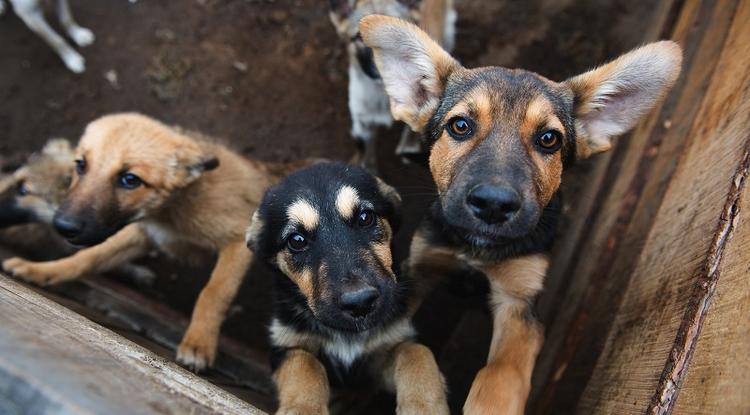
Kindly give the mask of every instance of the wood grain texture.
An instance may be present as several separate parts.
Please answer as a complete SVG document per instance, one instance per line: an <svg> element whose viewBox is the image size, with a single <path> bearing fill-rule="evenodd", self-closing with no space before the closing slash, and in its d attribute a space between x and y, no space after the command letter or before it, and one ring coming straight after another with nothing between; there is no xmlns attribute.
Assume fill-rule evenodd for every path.
<svg viewBox="0 0 750 415"><path fill-rule="evenodd" d="M689 143L678 164L641 252L635 261L636 265L599 359L578 408L583 413L613 413L644 410L656 395L664 392L665 382L662 375L672 359L677 364L688 357L692 342L681 339L693 328L695 288L706 278L716 236L721 230L727 202L738 170L746 163L747 127L750 122L750 76L746 69L750 62L747 46L750 28L746 23L750 17L750 3L741 3L732 20L732 25L704 100L688 136ZM665 401L662 409L655 409L654 413L668 412L671 403ZM679 389L680 373L672 381Z"/></svg>
<svg viewBox="0 0 750 415"><path fill-rule="evenodd" d="M30 290L0 274L0 326L4 332L0 339L0 413L28 413L29 407L40 414L50 410L55 413L160 414L261 414L262 412L192 374Z"/></svg>

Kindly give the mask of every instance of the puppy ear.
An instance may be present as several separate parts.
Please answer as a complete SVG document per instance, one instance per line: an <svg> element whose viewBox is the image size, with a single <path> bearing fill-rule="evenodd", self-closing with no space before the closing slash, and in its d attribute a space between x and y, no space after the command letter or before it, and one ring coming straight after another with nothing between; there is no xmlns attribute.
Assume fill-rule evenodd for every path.
<svg viewBox="0 0 750 415"><path fill-rule="evenodd" d="M366 45L373 49L376 64L384 83L386 91L390 99L391 112L394 118L406 122L415 132L421 132L437 108L448 78L453 72L461 68L460 64L454 59L424 32L414 25L393 17L377 15L369 15L360 20L360 31Z"/></svg>
<svg viewBox="0 0 750 415"><path fill-rule="evenodd" d="M353 12L354 8L354 0L329 0L329 4L330 12L335 15L339 18L345 18L349 16Z"/></svg>
<svg viewBox="0 0 750 415"><path fill-rule="evenodd" d="M73 149L70 143L67 139L59 138L54 138L47 141L41 152L42 155L54 157L73 157Z"/></svg>
<svg viewBox="0 0 750 415"><path fill-rule="evenodd" d="M184 188L198 179L204 172L216 169L219 165L219 160L214 156L209 154L205 154L201 148L192 141L181 146L177 151L175 157L174 170L168 184L172 188Z"/></svg>
<svg viewBox="0 0 750 415"><path fill-rule="evenodd" d="M400 225L402 201L401 197L397 190L383 181L380 177L375 177L380 194L391 204L393 210L391 216L391 224L395 232L397 231Z"/></svg>
<svg viewBox="0 0 750 415"><path fill-rule="evenodd" d="M627 131L664 96L674 84L680 72L682 57L681 48L673 41L661 41L644 46L628 53L605 65L570 79L564 82L574 91L577 144L577 157L581 158L610 149L612 138Z"/></svg>
<svg viewBox="0 0 750 415"><path fill-rule="evenodd" d="M246 231L245 238L246 244L249 249L257 254L260 248L260 236L263 230L264 226L264 222L259 213L259 209L256 209L252 216L250 224Z"/></svg>

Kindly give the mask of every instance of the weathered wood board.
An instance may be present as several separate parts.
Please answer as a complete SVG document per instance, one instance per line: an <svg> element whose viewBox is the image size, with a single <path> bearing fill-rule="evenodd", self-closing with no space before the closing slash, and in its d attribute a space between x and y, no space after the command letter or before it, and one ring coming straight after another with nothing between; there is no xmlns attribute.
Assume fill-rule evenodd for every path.
<svg viewBox="0 0 750 415"><path fill-rule="evenodd" d="M84 414L89 413L124 414L259 414L263 413L250 405L187 371L108 330L41 296L0 274L0 325L2 332L0 339L0 414L43 413Z"/></svg>
<svg viewBox="0 0 750 415"><path fill-rule="evenodd" d="M748 194L744 184L750 148L750 28L750 3L733 1L690 1L676 3L674 23L664 31L685 48L683 75L671 94L626 140L618 144L602 180L586 226L573 239L577 255L557 258L555 265L569 284L554 293L562 298L543 299L544 313L552 318L548 326L548 339L537 366L532 413L701 413L750 414L748 365L750 289L748 283L747 219L739 214Z"/></svg>

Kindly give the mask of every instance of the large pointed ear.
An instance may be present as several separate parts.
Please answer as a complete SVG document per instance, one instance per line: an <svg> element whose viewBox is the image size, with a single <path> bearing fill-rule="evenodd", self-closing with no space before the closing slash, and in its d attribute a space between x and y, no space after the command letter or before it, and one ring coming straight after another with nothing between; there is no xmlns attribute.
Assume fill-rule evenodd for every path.
<svg viewBox="0 0 750 415"><path fill-rule="evenodd" d="M415 132L421 132L437 108L448 78L453 72L461 68L460 64L454 59L424 32L414 25L396 18L379 15L369 15L360 20L360 32L366 45L373 49L376 64L384 83L386 91L390 99L391 112L394 118L406 122Z"/></svg>
<svg viewBox="0 0 750 415"><path fill-rule="evenodd" d="M192 141L187 141L179 147L175 154L175 161L173 164L173 170L168 180L168 187L173 188L184 188L201 177L204 172L216 169L219 165L219 161L214 155L205 153L201 146Z"/></svg>
<svg viewBox="0 0 750 415"><path fill-rule="evenodd" d="M628 53L605 65L565 81L575 95L575 110L577 145L577 157L581 158L610 149L612 138L625 132L634 126L641 117L655 106L658 101L666 95L676 80L681 70L682 52L678 44L671 41L662 41L646 45Z"/></svg>
<svg viewBox="0 0 750 415"><path fill-rule="evenodd" d="M55 157L60 157L73 158L73 149L70 143L67 139L61 138L53 138L49 139L41 151L41 154L48 156Z"/></svg>

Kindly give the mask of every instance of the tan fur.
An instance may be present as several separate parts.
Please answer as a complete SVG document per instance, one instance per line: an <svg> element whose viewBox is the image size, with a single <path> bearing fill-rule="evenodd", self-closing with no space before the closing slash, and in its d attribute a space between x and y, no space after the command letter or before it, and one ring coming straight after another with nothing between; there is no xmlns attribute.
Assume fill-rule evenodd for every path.
<svg viewBox="0 0 750 415"><path fill-rule="evenodd" d="M357 191L353 188L349 186L342 186L339 190L336 196L336 207L341 217L347 220L351 219L354 215L359 202L359 197Z"/></svg>
<svg viewBox="0 0 750 415"><path fill-rule="evenodd" d="M16 258L4 262L3 267L17 276L38 283L56 283L103 271L142 254L151 245L170 253L170 247L184 244L197 245L217 252L219 258L209 281L199 297L186 335L178 349L178 360L198 370L213 363L221 322L243 278L252 255L244 246L245 230L249 224L249 213L256 209L266 188L279 179L264 172L226 148L214 142L198 140L140 114L117 114L102 117L89 124L76 150L77 157L87 161L87 170L84 176L74 178L66 206L71 211L91 206L95 216L116 205L121 215L129 214L135 221L99 245L83 250L68 258L45 263L34 263ZM116 178L124 170L137 174L147 185L134 190L112 189ZM204 172L201 166L212 159L218 160L218 168Z"/></svg>
<svg viewBox="0 0 750 415"><path fill-rule="evenodd" d="M69 142L63 139L53 139L48 141L40 153L32 155L24 165L0 182L0 195L4 195L8 192L12 192L18 206L33 213L39 222L51 224L55 211L64 199L72 178L74 154ZM24 185L28 191L28 195L22 196L16 194L15 190L20 183Z"/></svg>
<svg viewBox="0 0 750 415"><path fill-rule="evenodd" d="M311 270L307 268L305 268L300 271L295 271L292 265L292 258L291 253L287 250L283 250L278 253L276 257L276 261L281 271L295 283L308 301L308 305L312 308L314 307L314 303L309 299L312 299L314 295L313 278Z"/></svg>
<svg viewBox="0 0 750 415"><path fill-rule="evenodd" d="M317 414L324 415L328 414L328 402L330 398L330 390L325 368L313 355L303 349L294 349L287 352L287 355L280 367L274 372L274 378L278 391L279 408L276 415L310 415Z"/></svg>
<svg viewBox="0 0 750 415"><path fill-rule="evenodd" d="M405 342L395 347L385 367L386 384L391 386L397 397L397 406L396 413L400 415L419 415L423 414L446 415L450 413L445 397L446 389L443 378L432 353L426 346L409 342Z"/></svg>
<svg viewBox="0 0 750 415"><path fill-rule="evenodd" d="M390 271L392 268L393 263L391 247L390 248L393 233L390 225L386 220L378 219L383 229L384 236L382 241L371 244L372 251L384 268ZM392 276L395 280L395 275Z"/></svg>
<svg viewBox="0 0 750 415"><path fill-rule="evenodd" d="M291 224L298 224L303 226L308 232L312 232L317 228L319 221L319 214L315 208L307 201L300 199L288 207L287 212L287 216Z"/></svg>

